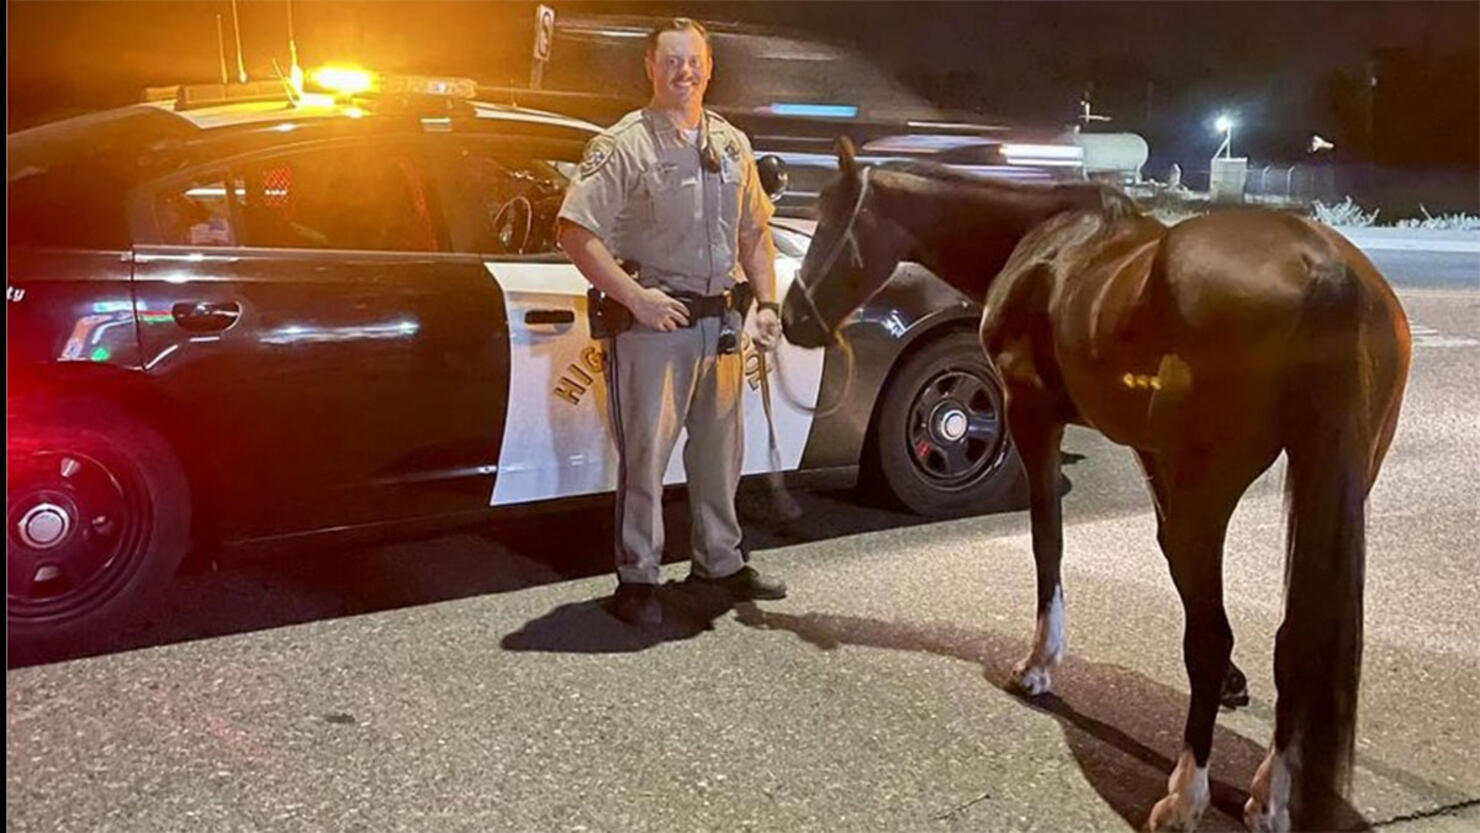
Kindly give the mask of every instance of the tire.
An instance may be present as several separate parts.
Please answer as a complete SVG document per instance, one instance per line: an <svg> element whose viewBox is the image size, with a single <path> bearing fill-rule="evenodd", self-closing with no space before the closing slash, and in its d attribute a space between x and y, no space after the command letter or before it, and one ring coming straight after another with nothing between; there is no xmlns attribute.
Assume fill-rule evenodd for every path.
<svg viewBox="0 0 1480 833"><path fill-rule="evenodd" d="M1007 434L1001 385L974 332L956 332L940 336L906 358L894 371L880 396L863 471L906 509L927 517L952 517L970 513L1020 507L1026 493L1021 464Z"/></svg>
<svg viewBox="0 0 1480 833"><path fill-rule="evenodd" d="M7 616L11 646L30 650L67 651L83 645L118 626L147 605L167 585L189 547L191 506L189 483L178 458L165 438L146 424L111 406L74 400L46 407L7 404Z"/></svg>

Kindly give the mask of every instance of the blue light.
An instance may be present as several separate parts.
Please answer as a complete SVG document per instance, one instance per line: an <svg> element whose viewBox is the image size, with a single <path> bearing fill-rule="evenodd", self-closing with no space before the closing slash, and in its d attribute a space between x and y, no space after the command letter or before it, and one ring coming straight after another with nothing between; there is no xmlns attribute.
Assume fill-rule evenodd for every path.
<svg viewBox="0 0 1480 833"><path fill-rule="evenodd" d="M849 119L854 118L858 115L858 107L853 105L825 104L802 104L774 103L758 109L764 112L770 113L775 115Z"/></svg>

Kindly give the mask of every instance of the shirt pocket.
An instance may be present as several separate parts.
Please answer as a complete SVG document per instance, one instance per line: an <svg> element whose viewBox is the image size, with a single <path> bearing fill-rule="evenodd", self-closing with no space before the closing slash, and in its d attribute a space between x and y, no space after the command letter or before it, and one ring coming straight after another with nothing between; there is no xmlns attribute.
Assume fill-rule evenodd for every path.
<svg viewBox="0 0 1480 833"><path fill-rule="evenodd" d="M738 222L742 208L741 204L744 184L744 169L741 162L726 156L719 172L720 184L720 192L721 220L727 230L734 229Z"/></svg>
<svg viewBox="0 0 1480 833"><path fill-rule="evenodd" d="M663 231L676 232L685 229L694 222L696 200L700 189L697 177L685 178L681 169L674 165L660 164L642 174L643 187L648 199L650 220Z"/></svg>

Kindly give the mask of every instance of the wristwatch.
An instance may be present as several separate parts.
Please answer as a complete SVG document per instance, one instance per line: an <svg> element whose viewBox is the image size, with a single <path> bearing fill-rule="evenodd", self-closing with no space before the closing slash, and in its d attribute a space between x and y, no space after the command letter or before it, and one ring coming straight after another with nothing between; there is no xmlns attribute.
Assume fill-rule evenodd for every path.
<svg viewBox="0 0 1480 833"><path fill-rule="evenodd" d="M769 310L775 313L779 316L781 309L780 303L775 301L760 301L757 305L758 311L763 310Z"/></svg>

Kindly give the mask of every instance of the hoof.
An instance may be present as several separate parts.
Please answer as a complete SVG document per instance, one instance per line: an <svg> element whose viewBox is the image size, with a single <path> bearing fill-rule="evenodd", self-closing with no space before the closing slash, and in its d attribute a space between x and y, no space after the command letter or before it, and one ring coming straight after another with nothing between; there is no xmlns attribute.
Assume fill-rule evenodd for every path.
<svg viewBox="0 0 1480 833"><path fill-rule="evenodd" d="M1033 665L1026 659L1021 661L1014 666L1012 683L1015 688L1026 696L1036 696L1048 693L1051 688L1051 666Z"/></svg>
<svg viewBox="0 0 1480 833"><path fill-rule="evenodd" d="M1161 831L1195 831L1202 814L1202 809L1197 807L1192 800L1179 794L1173 794L1165 797L1154 806L1148 820L1148 830L1157 833Z"/></svg>
<svg viewBox="0 0 1480 833"><path fill-rule="evenodd" d="M1291 829L1288 811L1283 809L1275 813L1271 813L1268 808L1255 799L1251 797L1246 803L1244 810L1244 821L1247 828L1254 833L1288 833Z"/></svg>
<svg viewBox="0 0 1480 833"><path fill-rule="evenodd" d="M1239 707L1248 705L1250 701L1246 677L1238 668L1230 663L1222 687L1220 695L1220 702L1223 707L1231 710Z"/></svg>

